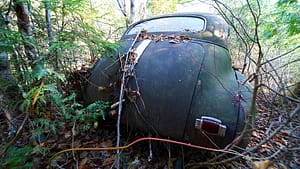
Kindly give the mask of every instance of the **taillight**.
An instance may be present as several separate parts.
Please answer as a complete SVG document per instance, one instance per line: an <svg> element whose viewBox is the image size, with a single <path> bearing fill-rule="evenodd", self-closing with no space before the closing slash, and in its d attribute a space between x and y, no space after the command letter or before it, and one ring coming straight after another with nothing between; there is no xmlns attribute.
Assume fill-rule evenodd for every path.
<svg viewBox="0 0 300 169"><path fill-rule="evenodd" d="M213 117L203 116L199 119L196 119L195 124L195 128L206 132L210 134L214 134L220 136L225 136L226 132L226 126L222 124L222 121Z"/></svg>

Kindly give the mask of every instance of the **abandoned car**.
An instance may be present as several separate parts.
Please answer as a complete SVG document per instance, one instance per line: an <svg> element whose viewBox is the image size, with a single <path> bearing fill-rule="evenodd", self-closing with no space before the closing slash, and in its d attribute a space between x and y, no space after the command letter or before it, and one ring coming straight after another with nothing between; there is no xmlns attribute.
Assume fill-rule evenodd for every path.
<svg viewBox="0 0 300 169"><path fill-rule="evenodd" d="M252 92L248 84L243 83L244 79L243 75L232 68L230 55L227 47L229 32L229 27L223 19L215 14L199 13L184 13L159 16L137 22L130 26L122 36L117 52L108 54L100 59L94 66L90 75L83 88L83 95L85 102L89 104L100 100L115 103L122 99L122 121L132 127L147 132L151 132L157 136L181 141L197 145L218 148L223 148L237 138L243 130L250 110ZM118 110L117 105L114 109Z"/></svg>

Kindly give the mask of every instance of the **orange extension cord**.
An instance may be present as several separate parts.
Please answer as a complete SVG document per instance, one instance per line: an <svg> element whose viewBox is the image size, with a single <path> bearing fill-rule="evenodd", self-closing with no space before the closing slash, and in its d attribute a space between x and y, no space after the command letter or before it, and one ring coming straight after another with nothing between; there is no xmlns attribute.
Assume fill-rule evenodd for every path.
<svg viewBox="0 0 300 169"><path fill-rule="evenodd" d="M134 141L127 145L118 147L111 147L93 148L72 148L63 150L55 154L50 158L49 163L50 169L51 167L51 162L54 158L63 153L73 151L104 151L115 150L119 150L126 149L132 146L137 143L142 142L140 141L145 141L149 140L158 141L176 144L185 146L198 149L209 151L222 152L227 153L231 153L236 154L236 152L232 152L228 151L228 147L229 148L231 144L230 144L223 149L219 149L211 148L200 146L195 145L173 140L160 138L148 137L143 137L145 138L140 138Z"/></svg>

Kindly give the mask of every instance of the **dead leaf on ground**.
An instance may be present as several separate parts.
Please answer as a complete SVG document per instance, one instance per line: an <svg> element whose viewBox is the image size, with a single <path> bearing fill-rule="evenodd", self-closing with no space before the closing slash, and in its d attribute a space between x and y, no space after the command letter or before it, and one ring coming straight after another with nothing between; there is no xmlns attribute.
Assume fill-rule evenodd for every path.
<svg viewBox="0 0 300 169"><path fill-rule="evenodd" d="M257 137L259 137L259 133L255 131L253 131L252 134L252 136Z"/></svg>
<svg viewBox="0 0 300 169"><path fill-rule="evenodd" d="M100 147L113 147L112 140L107 140L105 141L100 143Z"/></svg>
<svg viewBox="0 0 300 169"><path fill-rule="evenodd" d="M89 160L90 159L86 157L80 161L80 167L78 168L82 169L85 168L87 163Z"/></svg>
<svg viewBox="0 0 300 169"><path fill-rule="evenodd" d="M72 134L71 131L68 131L64 133L64 138L66 138L66 139L70 137L71 137Z"/></svg>
<svg viewBox="0 0 300 169"><path fill-rule="evenodd" d="M268 149L272 148L272 147L266 144L264 144L263 143L262 148L270 148Z"/></svg>
<svg viewBox="0 0 300 169"><path fill-rule="evenodd" d="M116 159L116 155L112 155L111 157L105 159L102 164L101 167L105 167L110 165L114 163Z"/></svg>
<svg viewBox="0 0 300 169"><path fill-rule="evenodd" d="M272 162L270 160L266 160L264 161L257 161L253 162L253 168L256 169L266 169L270 166Z"/></svg>
<svg viewBox="0 0 300 169"><path fill-rule="evenodd" d="M91 167L86 165L83 165L79 166L79 169L90 169Z"/></svg>
<svg viewBox="0 0 300 169"><path fill-rule="evenodd" d="M84 151L80 153L80 158L87 158L89 154L87 151Z"/></svg>
<svg viewBox="0 0 300 169"><path fill-rule="evenodd" d="M290 130L281 130L281 133L286 136L287 136L291 135L292 131Z"/></svg>

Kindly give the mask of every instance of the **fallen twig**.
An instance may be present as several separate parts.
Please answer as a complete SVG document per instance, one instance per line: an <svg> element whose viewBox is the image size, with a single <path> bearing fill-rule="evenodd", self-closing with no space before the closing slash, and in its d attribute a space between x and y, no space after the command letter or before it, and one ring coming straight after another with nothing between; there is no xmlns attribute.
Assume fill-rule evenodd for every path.
<svg viewBox="0 0 300 169"><path fill-rule="evenodd" d="M25 125L25 124L29 117L29 113L27 112L25 117L20 126L15 135L9 142L10 143L7 143L4 149L1 153L0 155L0 159L4 157L8 149L14 142L19 136Z"/></svg>

